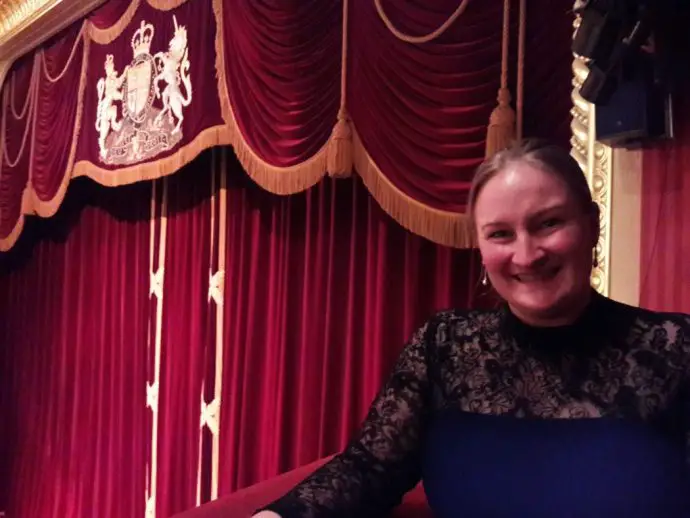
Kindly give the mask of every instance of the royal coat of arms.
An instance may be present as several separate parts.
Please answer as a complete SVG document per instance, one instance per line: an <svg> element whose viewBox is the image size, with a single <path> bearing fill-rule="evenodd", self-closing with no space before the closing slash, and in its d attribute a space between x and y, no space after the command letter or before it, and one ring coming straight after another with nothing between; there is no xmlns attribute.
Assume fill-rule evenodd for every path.
<svg viewBox="0 0 690 518"><path fill-rule="evenodd" d="M106 164L123 165L149 159L175 146L182 139L182 123L184 119L184 109L190 105L192 98L192 87L190 79L186 28L179 25L173 15L175 33L166 51L152 55L150 51L155 32L154 26L143 21L131 40L133 59L120 75L117 71L113 55L107 55L105 63L105 77L100 78L97 84L98 106L95 127L98 133L98 142L101 160Z"/></svg>

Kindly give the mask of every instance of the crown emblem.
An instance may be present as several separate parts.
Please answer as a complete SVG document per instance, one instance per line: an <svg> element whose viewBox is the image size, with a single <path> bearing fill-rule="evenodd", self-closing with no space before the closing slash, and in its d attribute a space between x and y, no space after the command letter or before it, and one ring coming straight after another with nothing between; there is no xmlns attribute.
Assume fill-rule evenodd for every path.
<svg viewBox="0 0 690 518"><path fill-rule="evenodd" d="M136 57L141 54L150 54L150 48L154 33L154 25L145 23L142 19L139 29L134 34L131 41L131 45L133 50L133 56Z"/></svg>

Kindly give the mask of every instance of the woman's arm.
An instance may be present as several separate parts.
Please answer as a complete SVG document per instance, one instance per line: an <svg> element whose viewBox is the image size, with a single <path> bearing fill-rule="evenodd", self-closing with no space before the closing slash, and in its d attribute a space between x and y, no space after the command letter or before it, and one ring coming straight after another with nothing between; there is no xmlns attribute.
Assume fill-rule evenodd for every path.
<svg viewBox="0 0 690 518"><path fill-rule="evenodd" d="M280 499L265 508L256 518L275 518L275 513L284 518L328 518L339 516L362 518L370 516L382 517L400 502L404 494L415 486L420 477L420 445L430 407L430 385L428 377L428 345L433 340L435 325L428 323L416 332L401 354L389 379L376 398L359 432L347 448Z"/></svg>

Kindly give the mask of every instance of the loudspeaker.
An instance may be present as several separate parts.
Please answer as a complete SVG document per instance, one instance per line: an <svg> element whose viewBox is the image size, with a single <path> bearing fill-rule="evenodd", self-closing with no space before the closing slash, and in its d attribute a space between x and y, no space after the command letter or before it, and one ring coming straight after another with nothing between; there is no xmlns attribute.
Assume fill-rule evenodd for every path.
<svg viewBox="0 0 690 518"><path fill-rule="evenodd" d="M596 105L596 135L598 140L612 147L635 147L641 144L643 140L673 137L672 111L672 96L662 83L655 81L655 76L651 60L637 59L632 67L628 64L626 72L619 77L615 88L607 97L605 101Z"/></svg>

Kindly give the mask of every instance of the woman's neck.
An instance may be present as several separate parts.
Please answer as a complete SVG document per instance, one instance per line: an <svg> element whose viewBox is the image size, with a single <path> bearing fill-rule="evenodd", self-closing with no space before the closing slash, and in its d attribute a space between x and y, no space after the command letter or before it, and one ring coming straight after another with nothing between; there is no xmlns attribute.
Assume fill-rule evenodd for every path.
<svg viewBox="0 0 690 518"><path fill-rule="evenodd" d="M559 307L554 307L552 311L537 314L536 312L525 311L508 303L509 307L514 316L528 326L550 328L567 326L576 322L583 314L592 300L593 295L593 291L590 287L589 289L576 297L574 296L569 300L564 301Z"/></svg>

